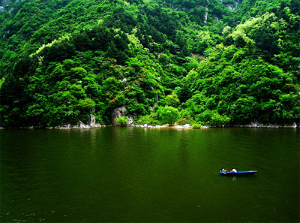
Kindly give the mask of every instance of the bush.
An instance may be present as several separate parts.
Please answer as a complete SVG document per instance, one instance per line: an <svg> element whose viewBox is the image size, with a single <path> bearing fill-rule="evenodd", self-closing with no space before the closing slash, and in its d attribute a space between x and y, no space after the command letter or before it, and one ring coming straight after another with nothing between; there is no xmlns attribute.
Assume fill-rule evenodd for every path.
<svg viewBox="0 0 300 223"><path fill-rule="evenodd" d="M203 126L200 124L196 124L198 123L192 125L192 129L199 129Z"/></svg>
<svg viewBox="0 0 300 223"><path fill-rule="evenodd" d="M230 122L230 118L225 115L221 115L215 110L210 110L208 109L203 112L197 115L196 117L196 121L199 122L200 122L205 125L218 126L220 126L228 124Z"/></svg>
<svg viewBox="0 0 300 223"><path fill-rule="evenodd" d="M130 119L126 116L122 116L120 117L116 120L116 124L123 126L126 126L129 120Z"/></svg>
<svg viewBox="0 0 300 223"><path fill-rule="evenodd" d="M152 113L151 115L147 115L139 117L137 121L134 123L137 124L141 125L145 124L152 125L157 125L161 123L156 119L157 117L156 118L156 113Z"/></svg>
<svg viewBox="0 0 300 223"><path fill-rule="evenodd" d="M166 106L164 107L160 107L157 112L159 118L162 123L165 124L174 125L177 120L179 119L180 115L178 109L177 109L173 107Z"/></svg>

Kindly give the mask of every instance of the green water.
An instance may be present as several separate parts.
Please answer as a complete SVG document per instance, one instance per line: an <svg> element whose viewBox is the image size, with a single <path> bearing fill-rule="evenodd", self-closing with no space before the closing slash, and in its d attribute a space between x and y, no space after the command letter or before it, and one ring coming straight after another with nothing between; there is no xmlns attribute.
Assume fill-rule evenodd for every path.
<svg viewBox="0 0 300 223"><path fill-rule="evenodd" d="M1 130L1 222L121 222L294 222L299 222L299 165L300 131L292 129L219 129L185 130L129 128L119 128L110 127L101 129L83 130ZM257 175L245 177L221 177L218 170L225 166L228 170L233 167L239 170L258 170Z"/></svg>

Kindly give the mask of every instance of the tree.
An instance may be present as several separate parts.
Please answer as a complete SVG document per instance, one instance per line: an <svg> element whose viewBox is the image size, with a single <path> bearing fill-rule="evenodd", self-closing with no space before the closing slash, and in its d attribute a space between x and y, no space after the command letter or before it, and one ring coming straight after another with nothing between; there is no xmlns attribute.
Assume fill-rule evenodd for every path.
<svg viewBox="0 0 300 223"><path fill-rule="evenodd" d="M230 118L225 115L221 115L215 110L208 110L208 109L196 116L196 121L201 123L202 124L214 126L220 126L228 124L230 122Z"/></svg>
<svg viewBox="0 0 300 223"><path fill-rule="evenodd" d="M160 107L157 112L159 118L162 123L165 124L174 125L177 120L179 119L180 115L178 109L177 109L173 107L166 106L164 107Z"/></svg>
<svg viewBox="0 0 300 223"><path fill-rule="evenodd" d="M181 103L180 102L176 93L175 92L171 92L173 93L165 97L167 98L165 99L168 106L177 107L179 107L177 106Z"/></svg>

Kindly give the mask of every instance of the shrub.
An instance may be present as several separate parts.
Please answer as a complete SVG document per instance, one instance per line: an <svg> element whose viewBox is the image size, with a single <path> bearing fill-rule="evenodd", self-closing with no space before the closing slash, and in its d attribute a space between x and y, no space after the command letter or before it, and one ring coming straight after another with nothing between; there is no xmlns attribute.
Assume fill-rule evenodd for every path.
<svg viewBox="0 0 300 223"><path fill-rule="evenodd" d="M174 125L177 120L179 119L180 115L178 109L172 107L166 106L164 107L160 107L157 112L159 118L164 125L165 123L170 125Z"/></svg>
<svg viewBox="0 0 300 223"><path fill-rule="evenodd" d="M196 124L198 123L192 125L192 129L199 129L203 126L200 124Z"/></svg>
<svg viewBox="0 0 300 223"><path fill-rule="evenodd" d="M121 117L117 118L116 123L117 124L122 126L126 126L128 122L129 118L126 116L119 116Z"/></svg>

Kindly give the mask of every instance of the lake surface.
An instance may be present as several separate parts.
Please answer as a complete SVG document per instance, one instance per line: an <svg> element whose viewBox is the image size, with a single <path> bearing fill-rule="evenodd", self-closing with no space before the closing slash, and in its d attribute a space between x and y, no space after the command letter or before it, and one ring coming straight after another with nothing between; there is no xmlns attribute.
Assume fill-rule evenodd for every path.
<svg viewBox="0 0 300 223"><path fill-rule="evenodd" d="M236 128L188 130L130 128L107 127L99 129L83 130L0 130L1 150L1 222L113 222L119 221L126 222L299 222L299 165L300 131L293 129L242 129ZM223 167L229 169L233 167L239 170L258 170L256 175L245 177L221 177L218 171Z"/></svg>

